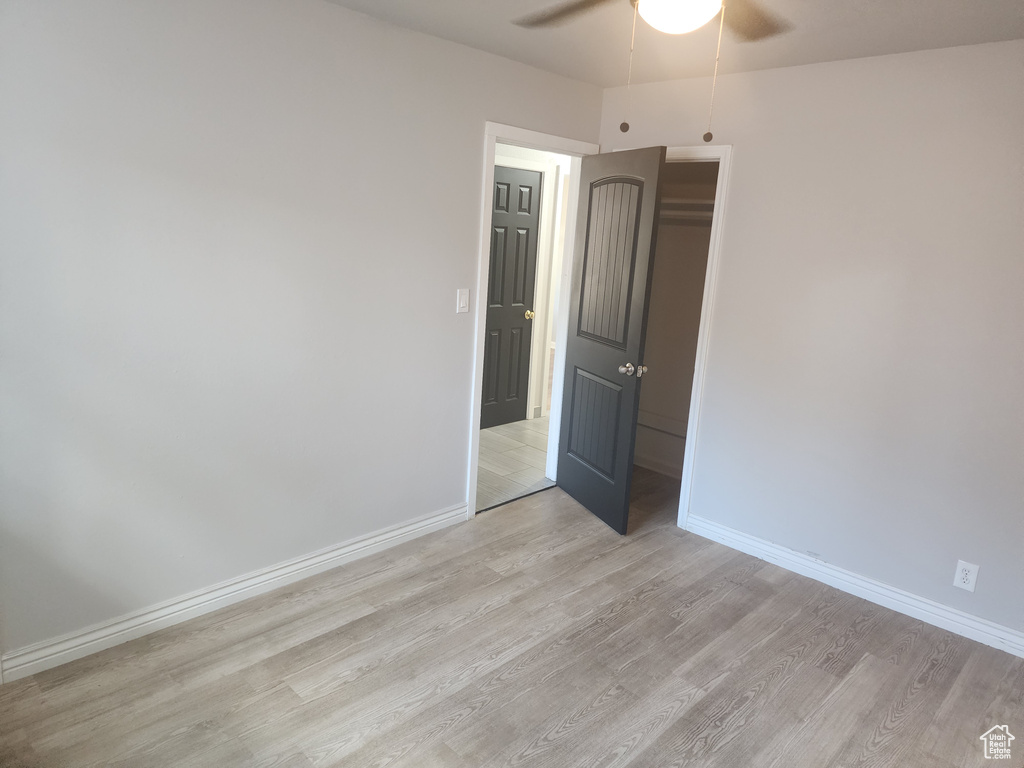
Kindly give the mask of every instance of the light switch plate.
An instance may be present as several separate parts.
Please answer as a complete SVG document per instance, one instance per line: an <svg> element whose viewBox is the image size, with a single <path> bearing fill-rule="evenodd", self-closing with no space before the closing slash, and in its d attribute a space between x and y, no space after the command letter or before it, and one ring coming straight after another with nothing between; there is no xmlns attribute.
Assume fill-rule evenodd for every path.
<svg viewBox="0 0 1024 768"><path fill-rule="evenodd" d="M470 289L466 288L457 290L457 302L456 313L464 313L469 312L470 294Z"/></svg>

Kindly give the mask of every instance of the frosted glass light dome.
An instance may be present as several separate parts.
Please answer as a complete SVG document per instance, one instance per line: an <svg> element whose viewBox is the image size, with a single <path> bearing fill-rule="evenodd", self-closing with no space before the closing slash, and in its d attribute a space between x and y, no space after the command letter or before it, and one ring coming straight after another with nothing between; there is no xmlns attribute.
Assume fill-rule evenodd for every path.
<svg viewBox="0 0 1024 768"><path fill-rule="evenodd" d="M670 34L680 34L692 31L706 24L721 10L723 0L639 0L638 13L649 25L660 31Z"/></svg>

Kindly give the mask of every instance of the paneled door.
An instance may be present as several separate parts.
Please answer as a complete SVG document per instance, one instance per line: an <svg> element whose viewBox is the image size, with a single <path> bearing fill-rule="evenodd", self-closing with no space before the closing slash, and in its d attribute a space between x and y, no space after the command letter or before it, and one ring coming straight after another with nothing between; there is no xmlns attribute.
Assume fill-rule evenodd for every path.
<svg viewBox="0 0 1024 768"><path fill-rule="evenodd" d="M582 161L579 214L577 222L556 483L621 535L626 534L638 410L647 313L660 200L659 182L666 155L664 146L585 157Z"/></svg>
<svg viewBox="0 0 1024 768"><path fill-rule="evenodd" d="M531 349L540 207L542 173L496 166L493 196L481 414L481 429L524 419L527 415Z"/></svg>

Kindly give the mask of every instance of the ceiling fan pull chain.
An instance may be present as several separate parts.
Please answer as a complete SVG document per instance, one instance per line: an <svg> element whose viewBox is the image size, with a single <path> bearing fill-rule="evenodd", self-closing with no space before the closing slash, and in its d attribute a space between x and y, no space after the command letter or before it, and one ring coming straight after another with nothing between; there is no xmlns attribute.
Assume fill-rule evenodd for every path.
<svg viewBox="0 0 1024 768"><path fill-rule="evenodd" d="M724 18L727 5L723 2L720 13L721 17L720 22L720 28L717 47L709 112L708 130L703 136L704 142L709 142L713 139L713 135L711 131L711 126L713 111L715 91L716 86L722 37L722 33L724 28Z"/></svg>
<svg viewBox="0 0 1024 768"><path fill-rule="evenodd" d="M631 82L632 62L635 43L635 35L638 5L638 1L633 3L634 12L631 39L627 80L627 96L626 115L627 121L631 110L631 92L630 88ZM629 131L629 122L625 121L620 124L620 131L624 133Z"/></svg>

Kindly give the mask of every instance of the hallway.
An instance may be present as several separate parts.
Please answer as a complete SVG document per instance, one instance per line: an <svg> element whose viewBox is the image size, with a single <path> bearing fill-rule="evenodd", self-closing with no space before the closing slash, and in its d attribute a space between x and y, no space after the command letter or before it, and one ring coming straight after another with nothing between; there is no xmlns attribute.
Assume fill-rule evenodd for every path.
<svg viewBox="0 0 1024 768"><path fill-rule="evenodd" d="M544 476L548 435L548 417L515 422L481 430L480 438L478 488L476 503L476 512L482 511L534 492L554 486L554 482Z"/></svg>

